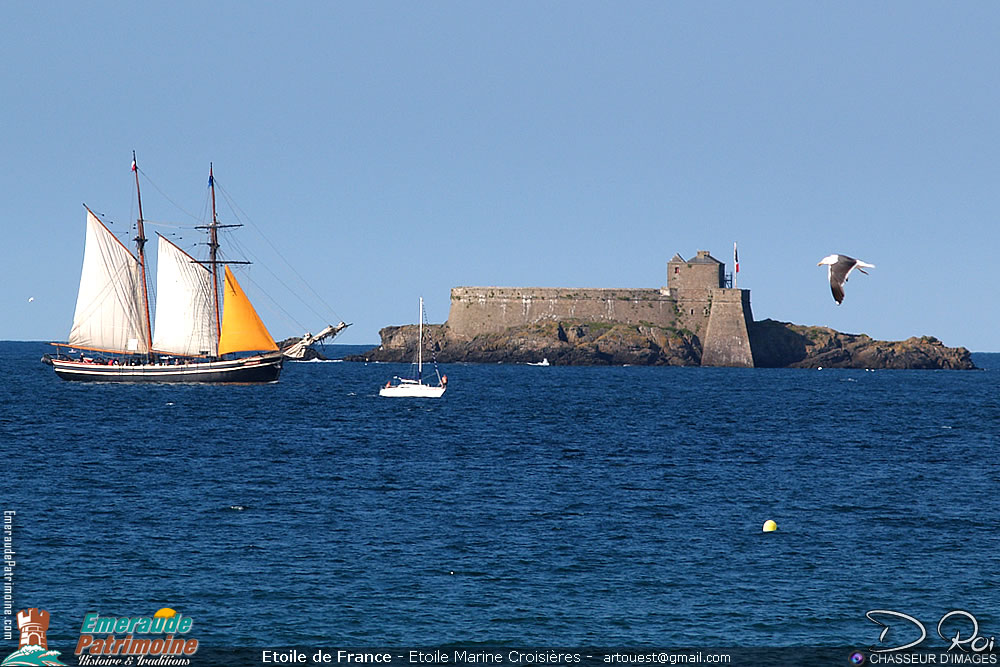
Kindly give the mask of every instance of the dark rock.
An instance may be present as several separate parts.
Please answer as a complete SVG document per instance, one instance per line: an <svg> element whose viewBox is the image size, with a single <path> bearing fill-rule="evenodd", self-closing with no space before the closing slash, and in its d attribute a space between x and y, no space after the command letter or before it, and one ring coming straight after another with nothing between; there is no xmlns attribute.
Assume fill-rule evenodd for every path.
<svg viewBox="0 0 1000 667"><path fill-rule="evenodd" d="M969 351L965 347L947 348L935 337L912 337L903 341L877 341L866 335L841 333L826 327L813 327L768 320L753 323L750 333L755 363L759 367L909 369L949 369L962 370L975 368Z"/></svg>
<svg viewBox="0 0 1000 667"><path fill-rule="evenodd" d="M518 363L538 362L546 358L553 365L657 365L696 366L701 364L702 342L689 331L650 325L564 320L537 323L508 329L499 333L483 334L468 340L451 336L447 325L424 325L424 359L441 362ZM949 348L933 337L916 337L897 342L877 341L866 335L844 334L825 327L811 327L764 319L751 325L750 333L755 365L761 367L906 369L974 369L970 354L966 348ZM380 333L382 345L365 353L346 357L350 361L412 362L416 357L418 326L407 325L382 328Z"/></svg>
<svg viewBox="0 0 1000 667"><path fill-rule="evenodd" d="M499 333L482 334L470 340L459 339L448 335L447 324L424 326L425 359L434 358L439 362L520 363L537 362L547 358L551 364L574 365L700 365L700 342L690 333L653 326L642 326L604 322L552 321L511 328ZM416 358L417 325L408 325L401 327L386 327L380 331L382 345L363 354L346 357L347 360L410 362Z"/></svg>

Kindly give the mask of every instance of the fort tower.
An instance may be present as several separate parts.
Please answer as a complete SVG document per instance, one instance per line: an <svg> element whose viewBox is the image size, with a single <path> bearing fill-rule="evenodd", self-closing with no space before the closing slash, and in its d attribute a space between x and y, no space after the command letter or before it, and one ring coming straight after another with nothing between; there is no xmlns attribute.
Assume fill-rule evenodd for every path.
<svg viewBox="0 0 1000 667"><path fill-rule="evenodd" d="M49 613L36 607L17 612L17 619L20 636L19 649L29 645L36 645L47 649L46 633L49 625Z"/></svg>

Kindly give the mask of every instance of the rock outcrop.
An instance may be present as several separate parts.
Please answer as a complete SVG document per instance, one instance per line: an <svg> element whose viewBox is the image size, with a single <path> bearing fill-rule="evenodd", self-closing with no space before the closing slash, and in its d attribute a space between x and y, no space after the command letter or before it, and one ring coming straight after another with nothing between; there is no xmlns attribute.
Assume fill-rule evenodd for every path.
<svg viewBox="0 0 1000 667"><path fill-rule="evenodd" d="M768 319L754 323L750 334L756 365L766 367L906 369L945 369L962 370L975 368L969 350L963 347L949 348L932 336L912 337L902 341L878 341L864 334L845 334L826 327L802 326Z"/></svg>
<svg viewBox="0 0 1000 667"><path fill-rule="evenodd" d="M542 322L479 335L469 339L450 336L447 324L424 326L425 359L436 358L438 362L519 363L536 362L546 359L555 365L654 365L699 366L702 360L702 343L691 331L660 326L572 320ZM933 337L912 338L896 342L876 341L865 335L844 334L825 327L808 327L765 319L751 324L750 337L755 365L759 367L848 368L975 369L969 351L964 348L949 348ZM382 345L363 354L350 356L346 360L409 362L416 357L417 325L386 327L380 331Z"/></svg>
<svg viewBox="0 0 1000 667"><path fill-rule="evenodd" d="M313 347L307 347L304 352L304 356L300 359L295 359L300 361L319 360L325 360L328 358ZM278 348L284 351L290 348L301 340L301 337L292 337L276 342Z"/></svg>
<svg viewBox="0 0 1000 667"><path fill-rule="evenodd" d="M509 328L501 332L482 334L467 340L449 336L447 325L424 326L425 360L433 357L440 362L517 363L537 362L547 358L551 364L574 365L698 365L700 361L700 346L690 332L678 332L651 326L639 326L598 322L565 321L540 323ZM417 329L415 325L385 327L380 332L382 346L364 353L345 358L351 360L410 362L416 357Z"/></svg>

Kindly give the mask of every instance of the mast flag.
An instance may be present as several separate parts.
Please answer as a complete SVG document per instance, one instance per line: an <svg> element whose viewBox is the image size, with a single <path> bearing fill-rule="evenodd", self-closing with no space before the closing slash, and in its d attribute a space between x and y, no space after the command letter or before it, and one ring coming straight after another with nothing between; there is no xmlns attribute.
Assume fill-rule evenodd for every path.
<svg viewBox="0 0 1000 667"><path fill-rule="evenodd" d="M733 288L737 287L737 278L739 271L739 263L737 247L737 243L734 241L734 265Z"/></svg>

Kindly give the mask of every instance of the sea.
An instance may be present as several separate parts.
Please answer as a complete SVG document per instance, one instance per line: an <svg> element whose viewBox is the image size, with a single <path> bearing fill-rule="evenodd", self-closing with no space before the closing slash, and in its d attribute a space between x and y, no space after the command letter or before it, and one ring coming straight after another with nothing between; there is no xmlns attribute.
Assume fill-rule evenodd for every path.
<svg viewBox="0 0 1000 667"><path fill-rule="evenodd" d="M978 371L837 370L447 364L448 391L440 400L378 397L378 388L410 365L340 361L288 362L278 383L263 385L146 385L61 382L39 359L50 347L41 342L1 342L0 347L0 509L4 510L5 624L12 609L41 608L50 613L48 643L72 658L85 614L137 618L168 607L192 619L202 646L300 647L872 647L883 627L866 615L877 610L893 629L883 643L907 643L924 626L931 645L945 651L950 634L987 640L1000 633L1000 474L996 448L1000 431L1000 354L973 354ZM333 345L324 352L336 358L368 347Z"/></svg>

